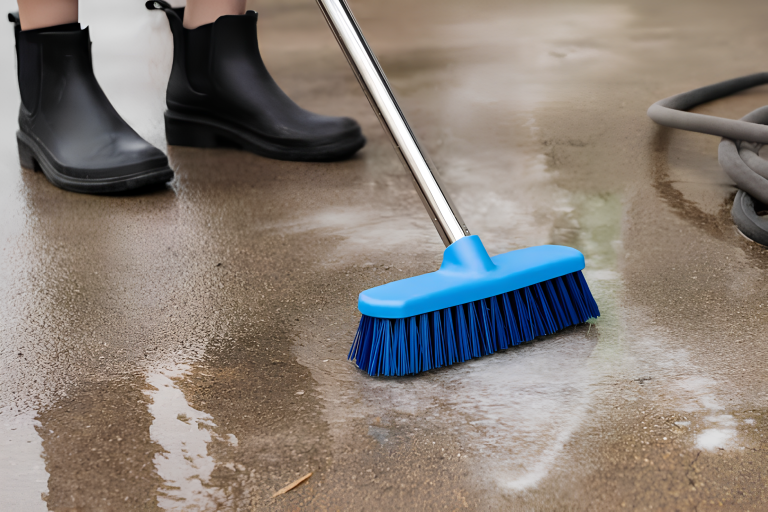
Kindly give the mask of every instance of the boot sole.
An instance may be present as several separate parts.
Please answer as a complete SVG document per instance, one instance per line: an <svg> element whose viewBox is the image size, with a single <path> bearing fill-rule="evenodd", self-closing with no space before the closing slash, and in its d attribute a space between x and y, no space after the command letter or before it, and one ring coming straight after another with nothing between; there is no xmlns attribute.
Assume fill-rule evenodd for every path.
<svg viewBox="0 0 768 512"><path fill-rule="evenodd" d="M126 176L103 178L88 179L72 177L62 173L58 170L53 160L41 146L32 138L18 130L17 137L20 163L22 167L35 171L42 171L48 180L56 186L65 190L79 193L100 194L128 192L149 186L168 182L174 177L174 171L167 166L148 170Z"/></svg>
<svg viewBox="0 0 768 512"><path fill-rule="evenodd" d="M166 137L169 145L205 148L219 148L223 147L241 149L269 158L292 161L313 161L318 162L342 160L350 157L365 145L366 139L362 135L358 138L322 146L307 148L299 148L284 146L262 139L252 133L214 119L200 116L194 116L166 110L165 117Z"/></svg>

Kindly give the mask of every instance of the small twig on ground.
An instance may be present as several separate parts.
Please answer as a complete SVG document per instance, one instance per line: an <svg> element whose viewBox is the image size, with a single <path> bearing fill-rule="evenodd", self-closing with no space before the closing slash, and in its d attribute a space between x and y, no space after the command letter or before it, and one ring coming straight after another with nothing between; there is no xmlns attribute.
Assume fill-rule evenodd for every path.
<svg viewBox="0 0 768 512"><path fill-rule="evenodd" d="M298 479L286 486L281 489L271 496L274 498L278 496L286 493L292 490L300 485L306 481L311 477L313 473L311 472L306 475Z"/></svg>

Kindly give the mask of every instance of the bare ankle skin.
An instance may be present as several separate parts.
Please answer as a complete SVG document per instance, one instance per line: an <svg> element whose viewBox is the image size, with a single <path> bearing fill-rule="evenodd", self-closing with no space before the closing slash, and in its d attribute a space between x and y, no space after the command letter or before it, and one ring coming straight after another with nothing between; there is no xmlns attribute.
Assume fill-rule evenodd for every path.
<svg viewBox="0 0 768 512"><path fill-rule="evenodd" d="M184 15L183 24L184 28L193 29L203 25L215 22L218 17L225 15L241 15L245 13L245 0L188 0Z"/></svg>
<svg viewBox="0 0 768 512"><path fill-rule="evenodd" d="M78 0L18 0L19 13L22 30L30 30L78 22Z"/></svg>

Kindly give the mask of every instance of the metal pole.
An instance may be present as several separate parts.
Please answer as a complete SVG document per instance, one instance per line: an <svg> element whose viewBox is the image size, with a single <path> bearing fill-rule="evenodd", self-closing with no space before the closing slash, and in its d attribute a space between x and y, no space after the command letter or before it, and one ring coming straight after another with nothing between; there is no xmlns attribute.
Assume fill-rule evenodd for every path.
<svg viewBox="0 0 768 512"><path fill-rule="evenodd" d="M410 172L426 209L443 241L447 246L470 233L456 209L451 202L433 171L398 105L387 80L375 56L368 45L350 9L345 0L316 0L319 6L347 58L382 126L389 137L402 163Z"/></svg>

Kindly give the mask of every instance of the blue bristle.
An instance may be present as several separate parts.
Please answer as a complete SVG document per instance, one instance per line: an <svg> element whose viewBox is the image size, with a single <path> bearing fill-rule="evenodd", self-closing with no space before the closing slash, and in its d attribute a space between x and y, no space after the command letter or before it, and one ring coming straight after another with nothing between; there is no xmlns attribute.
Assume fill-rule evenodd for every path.
<svg viewBox="0 0 768 512"><path fill-rule="evenodd" d="M492 335L493 330L491 325L491 321L489 317L489 309L486 304L486 300L479 300L477 311L479 315L482 336L483 356L497 351L498 349L497 345L498 341L495 336Z"/></svg>
<svg viewBox="0 0 768 512"><path fill-rule="evenodd" d="M482 354L481 349L481 335L479 330L477 314L474 301L467 304L467 315L469 334L469 338L470 354L472 358L481 357Z"/></svg>
<svg viewBox="0 0 768 512"><path fill-rule="evenodd" d="M348 357L356 362L357 366L371 375L409 375L468 360L512 347L546 334L550 334L599 316L600 312L581 272L570 274L504 294L412 317L392 319L370 317L363 314Z"/></svg>
<svg viewBox="0 0 768 512"><path fill-rule="evenodd" d="M589 311L583 301L580 293L575 293L573 299L573 301L579 316L589 315ZM565 276L569 289L579 289L576 280L573 275Z"/></svg>
<svg viewBox="0 0 768 512"><path fill-rule="evenodd" d="M381 374L392 375L396 372L393 364L393 351L391 331L392 329L392 322L384 328L384 335L382 341Z"/></svg>
<svg viewBox="0 0 768 512"><path fill-rule="evenodd" d="M551 334L559 330L555 323L554 317L547 300L541 285L537 283L533 286L536 303L539 304L542 314L543 312L542 318L547 334Z"/></svg>
<svg viewBox="0 0 768 512"><path fill-rule="evenodd" d="M375 320L369 317L361 319L361 326L359 327L358 334L360 338L360 342L357 347L356 359L360 368L367 368L369 363L371 353L371 349L373 341L373 334L375 330ZM363 320L365 320L365 327L363 324Z"/></svg>
<svg viewBox="0 0 768 512"><path fill-rule="evenodd" d="M428 314L421 314L419 321L419 336L420 354L419 367L420 371L425 371L430 369L433 367L432 360L432 355L429 327Z"/></svg>
<svg viewBox="0 0 768 512"><path fill-rule="evenodd" d="M489 299L490 305L491 303L490 313L493 331L492 335L495 339L497 343L497 349L502 350L509 348L509 341L504 326L504 320L500 309L498 303L497 297L494 296Z"/></svg>
<svg viewBox="0 0 768 512"><path fill-rule="evenodd" d="M380 349L382 333L385 328L388 328L389 322L376 322L374 319L374 325L370 353L368 358L366 367L369 374L375 374L379 371L376 365L380 362Z"/></svg>
<svg viewBox="0 0 768 512"><path fill-rule="evenodd" d="M528 312L527 306L524 302L520 290L514 290L509 296L514 308L512 313L516 315L519 326L520 326L521 342L531 341L535 337L532 331L530 318Z"/></svg>
<svg viewBox="0 0 768 512"><path fill-rule="evenodd" d="M348 357L356 362L357 366L371 375L399 376L417 373L486 355L583 322L600 315L597 305L581 272L571 274L508 293L429 313L402 319L381 319L363 315Z"/></svg>
<svg viewBox="0 0 768 512"><path fill-rule="evenodd" d="M348 360L357 359L359 364L361 361L362 355L359 348L361 345L363 338L363 332L371 322L370 317L362 316L359 327L357 331L352 345L348 354Z"/></svg>
<svg viewBox="0 0 768 512"><path fill-rule="evenodd" d="M542 320L543 318L543 314L539 306L533 296L532 289L534 287L525 287L523 295L527 305L531 322L533 334L534 338L548 334L545 328Z"/></svg>
<svg viewBox="0 0 768 512"><path fill-rule="evenodd" d="M471 359L468 329L464 312L464 308L463 305L453 307L456 314L455 332L459 350L459 361L463 362Z"/></svg>
<svg viewBox="0 0 768 512"><path fill-rule="evenodd" d="M582 273L578 272L576 276L580 289L582 297L586 305L588 310L588 314L592 317L596 317L600 315L598 306L591 293L584 277Z"/></svg>
<svg viewBox="0 0 768 512"><path fill-rule="evenodd" d="M509 345L514 346L518 345L523 341L513 309L510 302L510 298L509 294L502 294L503 315L505 322L505 331L509 337Z"/></svg>
<svg viewBox="0 0 768 512"><path fill-rule="evenodd" d="M396 364L396 375L405 375L409 373L408 362L408 349L406 343L397 343ZM393 338L396 340L401 339L405 339L406 336L405 319L397 319L394 323L394 327Z"/></svg>
<svg viewBox="0 0 768 512"><path fill-rule="evenodd" d="M557 285L558 292L561 304L565 306L565 309L568 313L570 320L571 324L578 322L578 317L572 303L569 299L568 290L564 280L560 276L554 280Z"/></svg>
<svg viewBox="0 0 768 512"><path fill-rule="evenodd" d="M457 351L457 340L454 333L453 317L451 313L451 308L446 308L443 312L444 339L448 350L447 365L451 365L459 361L459 357Z"/></svg>
<svg viewBox="0 0 768 512"><path fill-rule="evenodd" d="M418 365L419 352L418 333L418 328L415 316L408 319L408 335L409 369L409 373L418 373L419 370Z"/></svg>
<svg viewBox="0 0 768 512"><path fill-rule="evenodd" d="M556 323L556 329L561 330L566 324L565 314L557 298L556 292L552 281L546 281L544 284L544 289L547 300L550 307L553 312L553 316Z"/></svg>
<svg viewBox="0 0 768 512"><path fill-rule="evenodd" d="M440 320L440 311L436 311L432 313L433 320L432 324L433 330L434 358L434 367L441 367L446 365L446 349L442 332L442 324Z"/></svg>

